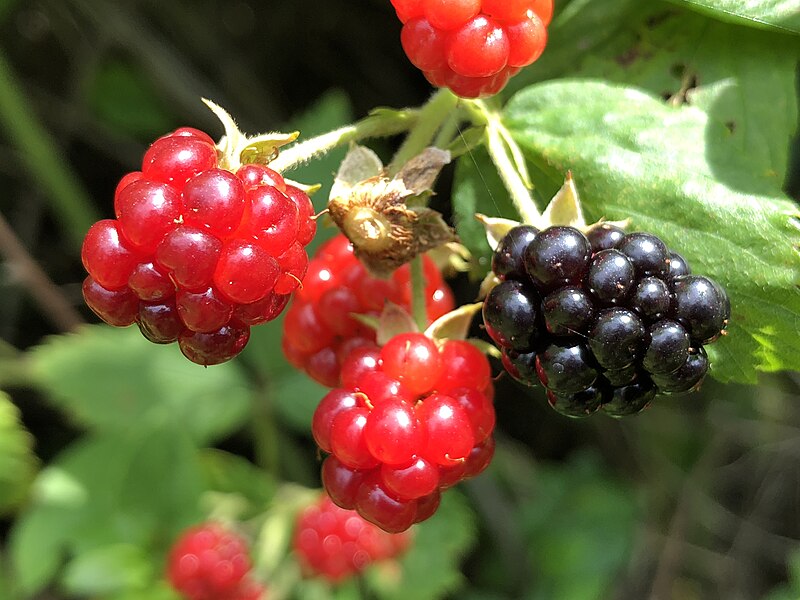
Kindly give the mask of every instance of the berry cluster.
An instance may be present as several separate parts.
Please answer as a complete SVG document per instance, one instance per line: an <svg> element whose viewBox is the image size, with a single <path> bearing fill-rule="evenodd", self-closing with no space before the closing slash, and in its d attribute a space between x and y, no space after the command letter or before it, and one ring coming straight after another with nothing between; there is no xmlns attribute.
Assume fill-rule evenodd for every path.
<svg viewBox="0 0 800 600"><path fill-rule="evenodd" d="M302 287L295 296L284 320L283 351L290 363L324 385L332 387L339 385L341 364L347 354L356 347L366 345L374 346L375 338L374 330L358 322L351 314L379 316L387 300L409 310L411 302L410 266L406 265L395 271L390 279L379 279L371 276L354 254L353 247L345 236L339 235L324 244L311 261ZM426 306L430 323L454 308L452 293L432 260L425 256L424 263Z"/></svg>
<svg viewBox="0 0 800 600"><path fill-rule="evenodd" d="M543 53L547 40L546 28L552 16L553 8L552 0L391 0L397 14L403 25L401 36L402 47L411 62L422 71L430 83L436 86L449 88L457 95L469 98L491 95L499 92L519 69L532 63Z"/></svg>
<svg viewBox="0 0 800 600"><path fill-rule="evenodd" d="M188 600L258 600L264 596L265 588L250 576L251 563L246 542L239 536L214 523L208 523L186 530L173 547L168 558L167 576L172 586Z"/></svg>
<svg viewBox="0 0 800 600"><path fill-rule="evenodd" d="M311 202L303 191L286 183L278 173L262 165L246 164L235 173L219 168L217 150L211 137L193 128L182 128L155 141L144 155L142 170L125 175L118 184L114 200L116 218L99 221L90 228L83 243L82 261L89 274L82 287L86 303L104 322L121 327L137 323L144 337L159 345L177 341L183 354L196 364L209 365L227 361L239 353L248 342L250 326L274 319L283 309L304 275L308 261L304 247L312 238L316 229Z"/></svg>
<svg viewBox="0 0 800 600"><path fill-rule="evenodd" d="M327 493L339 507L357 510L362 517L389 532L400 532L432 515L439 505L440 491L480 472L489 464L495 448L492 433L495 423L490 366L485 356L469 342L450 340L438 345L424 334L408 333L395 336L380 349L366 346L357 348L343 361L340 387L328 393L319 404L312 421L312 433L320 448L330 454L323 463L322 480Z"/></svg>
<svg viewBox="0 0 800 600"><path fill-rule="evenodd" d="M731 312L726 292L710 278L690 274L690 267L680 255L670 251L658 237L645 233L626 233L611 224L600 224L585 234L571 227L556 226L540 231L528 224L514 228L500 241L493 258L492 269L501 282L487 295L482 312L488 334L503 350L504 367L513 377L531 386L538 380L547 388L549 403L558 411L569 416L585 416L601 408L613 417L634 414L647 406L657 393L668 394L697 390L709 366L703 345L715 341L725 330Z"/></svg>
<svg viewBox="0 0 800 600"><path fill-rule="evenodd" d="M324 494L317 502L307 507L298 517L293 542L293 547L304 571L309 576L318 575L334 583L361 572L374 562L394 558L407 549L411 539L408 533L391 534L385 532L351 511L345 510L336 505Z"/></svg>

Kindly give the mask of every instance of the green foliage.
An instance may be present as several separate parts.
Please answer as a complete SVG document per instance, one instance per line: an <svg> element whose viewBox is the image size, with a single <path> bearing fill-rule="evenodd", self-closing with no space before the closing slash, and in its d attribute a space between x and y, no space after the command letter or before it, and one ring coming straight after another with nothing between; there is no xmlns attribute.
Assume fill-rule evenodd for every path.
<svg viewBox="0 0 800 600"><path fill-rule="evenodd" d="M15 523L11 538L11 556L17 585L22 592L32 594L57 576L63 557L76 557L78 564L70 564L65 573L63 583L75 593L96 593L94 578L84 576L98 567L94 561L101 560L106 549L116 546L118 552L147 556L150 566L145 568L139 560L129 562L130 572L114 573L114 581L141 581L146 572L160 573L165 545L185 527L201 518L200 497L204 489L204 481L194 446L179 430L156 433L134 431L127 434L117 432L85 437L64 452L40 474L36 481L31 504ZM102 585L110 587L113 582L105 580Z"/></svg>
<svg viewBox="0 0 800 600"><path fill-rule="evenodd" d="M569 598L573 600L590 600L606 597L619 572L626 563L632 544L637 512L635 501L630 489L606 474L597 455L583 454L571 458L565 465L540 467L536 472L534 496L519 508L518 519L527 543L530 565L535 571L535 583L525 597L531 600L542 600L554 598Z"/></svg>
<svg viewBox="0 0 800 600"><path fill-rule="evenodd" d="M33 438L21 424L19 411L6 394L0 392L0 515L14 508L23 500L34 477L36 470L36 460L33 454Z"/></svg>
<svg viewBox="0 0 800 600"><path fill-rule="evenodd" d="M50 394L50 398L79 423L97 431L121 432L130 428L133 422L139 428L173 427L179 423L199 444L216 439L240 426L248 415L249 399L249 386L238 364L232 363L206 368L192 364L183 357L175 345L158 346L145 342L136 328L121 329L104 326L82 328L78 333L52 338L29 354L30 369L37 383Z"/></svg>
<svg viewBox="0 0 800 600"><path fill-rule="evenodd" d="M580 187L588 218L631 219L633 228L656 232L669 245L684 254L697 271L712 276L725 286L732 301L731 325L728 337L716 346L712 373L721 380L755 383L757 370L770 371L800 367L800 340L791 333L800 330L800 290L796 287L798 271L796 207L781 195L746 194L735 189L736 182L759 176L729 142L729 131L696 107L671 107L635 89L588 81L536 85L518 94L506 108L506 124L534 160L562 174L571 168ZM731 186L721 182L722 177L731 180Z"/></svg>
<svg viewBox="0 0 800 600"><path fill-rule="evenodd" d="M696 10L722 20L754 27L775 29L779 31L787 31L800 35L800 8L795 0L671 0L677 3L684 4Z"/></svg>

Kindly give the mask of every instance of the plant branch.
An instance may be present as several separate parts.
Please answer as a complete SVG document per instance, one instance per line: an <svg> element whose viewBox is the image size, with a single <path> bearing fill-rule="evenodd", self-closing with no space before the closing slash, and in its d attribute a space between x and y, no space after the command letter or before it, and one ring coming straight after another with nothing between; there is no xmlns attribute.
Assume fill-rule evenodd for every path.
<svg viewBox="0 0 800 600"><path fill-rule="evenodd" d="M61 331L72 331L85 322L83 318L28 252L4 217L0 213L0 251L12 268L13 273L18 281L26 288L42 310L43 314Z"/></svg>
<svg viewBox="0 0 800 600"><path fill-rule="evenodd" d="M309 139L296 144L284 150L269 164L270 168L283 172L293 169L314 158L323 155L340 146L363 139L395 135L411 129L416 123L419 111L413 109L397 110L380 110L369 116L355 123Z"/></svg>
<svg viewBox="0 0 800 600"><path fill-rule="evenodd" d="M536 225L541 222L541 215L533 200L529 189L531 185L521 152L503 124L498 114L490 109L481 100L475 100L466 104L475 125L486 125L485 137L488 153L493 161L517 211L523 222Z"/></svg>

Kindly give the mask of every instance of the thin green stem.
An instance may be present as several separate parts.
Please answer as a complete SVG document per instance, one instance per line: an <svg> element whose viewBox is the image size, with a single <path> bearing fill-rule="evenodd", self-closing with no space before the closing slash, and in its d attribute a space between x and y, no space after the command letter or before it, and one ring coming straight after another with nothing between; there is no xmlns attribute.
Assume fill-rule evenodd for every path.
<svg viewBox="0 0 800 600"><path fill-rule="evenodd" d="M388 170L390 175L396 174L408 160L419 154L423 150L430 145L435 135L447 118L451 115L458 105L459 98L447 89L443 88L437 91L421 109L416 124L404 141L393 158Z"/></svg>
<svg viewBox="0 0 800 600"><path fill-rule="evenodd" d="M86 231L98 218L87 193L76 176L67 166L67 162L57 144L33 112L5 56L0 51L0 126L4 127L10 139L21 151L21 157L31 175L32 180L38 183L46 193L57 219L62 222L71 241L77 248L81 245Z"/></svg>
<svg viewBox="0 0 800 600"><path fill-rule="evenodd" d="M251 428L253 436L254 450L256 464L272 475L278 480L280 479L280 459L279 434L275 420L275 416L269 389L262 388L255 395L252 402L252 417Z"/></svg>
<svg viewBox="0 0 800 600"><path fill-rule="evenodd" d="M452 111L442 125L438 133L433 141L433 146L439 148L446 149L453 141L457 136L459 132L459 123L462 117L459 111Z"/></svg>
<svg viewBox="0 0 800 600"><path fill-rule="evenodd" d="M498 114L487 107L485 103L478 100L469 102L466 106L475 124L487 126L485 131L487 151L492 159L517 211L523 222L536 225L540 223L541 215L531 195L527 180L527 173L523 172L524 164L521 152L505 128Z"/></svg>
<svg viewBox="0 0 800 600"><path fill-rule="evenodd" d="M425 290L425 284L424 269L422 255L417 255L411 262L412 306L413 317L420 331L424 331L427 327L427 316Z"/></svg>
<svg viewBox="0 0 800 600"><path fill-rule="evenodd" d="M280 172L290 170L316 157L323 155L340 146L363 139L395 135L411 129L417 122L419 111L411 109L404 110L382 110L355 123L309 139L294 145L281 152L277 158L270 163L270 167Z"/></svg>

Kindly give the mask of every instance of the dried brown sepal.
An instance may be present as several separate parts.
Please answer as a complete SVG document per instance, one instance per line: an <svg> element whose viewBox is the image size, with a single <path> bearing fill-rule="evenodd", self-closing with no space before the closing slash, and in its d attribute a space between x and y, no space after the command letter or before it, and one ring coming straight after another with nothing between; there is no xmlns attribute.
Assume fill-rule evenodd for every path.
<svg viewBox="0 0 800 600"><path fill-rule="evenodd" d="M418 197L429 193L437 175L449 160L449 152L429 148L413 159L393 178L387 177L383 172L356 183L352 181L352 172L367 172L376 165L371 155L352 148L338 175L328 206L331 218L353 244L355 253L371 273L380 277L387 277L395 270L418 255L440 245L457 240L454 230L445 223L440 214L424 206L408 206Z"/></svg>

